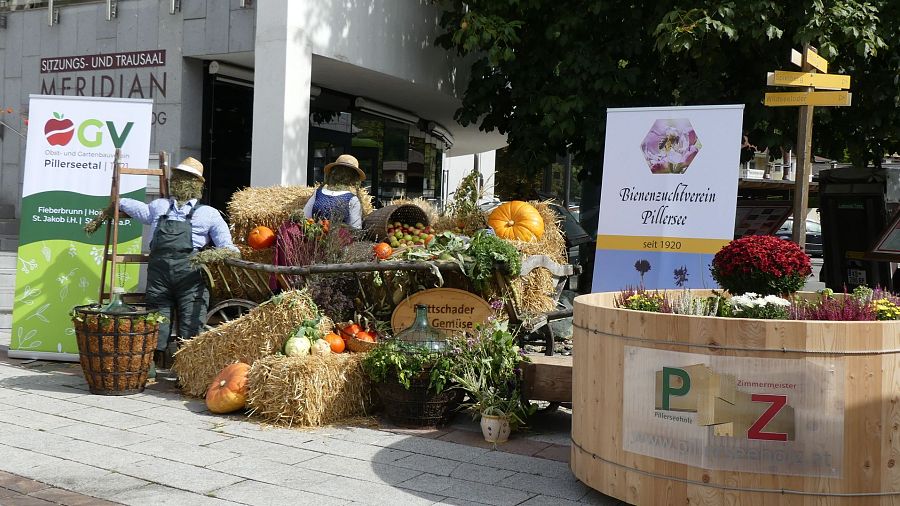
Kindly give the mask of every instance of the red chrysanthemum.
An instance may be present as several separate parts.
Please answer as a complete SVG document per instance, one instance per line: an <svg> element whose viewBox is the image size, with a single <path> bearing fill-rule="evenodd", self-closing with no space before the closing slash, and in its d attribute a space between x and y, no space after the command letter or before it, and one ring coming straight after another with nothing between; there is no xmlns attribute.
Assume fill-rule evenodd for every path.
<svg viewBox="0 0 900 506"><path fill-rule="evenodd" d="M810 258L795 243L772 236L753 235L734 240L720 250L714 257L711 270L713 276L719 284L733 294L753 292L763 295L780 295L792 293L800 289L811 272Z"/></svg>

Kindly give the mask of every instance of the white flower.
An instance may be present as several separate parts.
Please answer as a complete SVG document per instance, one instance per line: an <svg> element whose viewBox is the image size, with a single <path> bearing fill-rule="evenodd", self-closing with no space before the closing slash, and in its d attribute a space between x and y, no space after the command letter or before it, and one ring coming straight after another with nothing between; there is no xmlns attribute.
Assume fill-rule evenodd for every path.
<svg viewBox="0 0 900 506"><path fill-rule="evenodd" d="M778 306L789 306L790 302L785 299L779 297L774 295L768 295L763 299L766 304L770 304Z"/></svg>

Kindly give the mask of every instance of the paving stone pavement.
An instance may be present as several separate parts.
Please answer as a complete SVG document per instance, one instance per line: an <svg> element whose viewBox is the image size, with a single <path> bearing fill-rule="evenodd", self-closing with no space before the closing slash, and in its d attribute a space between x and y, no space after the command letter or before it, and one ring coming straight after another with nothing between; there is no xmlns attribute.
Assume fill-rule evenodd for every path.
<svg viewBox="0 0 900 506"><path fill-rule="evenodd" d="M77 364L8 359L5 346L0 342L0 505L194 505L371 504L409 505L426 504L486 504L495 505L586 504L613 505L625 504L597 493L577 481L568 469L568 436L549 430L518 438L496 448L484 442L469 420L460 416L456 425L438 430L408 430L385 425L333 427L303 430L264 426L240 416L212 416L200 400L184 397L167 382L150 385L143 393L124 397L90 395Z"/></svg>

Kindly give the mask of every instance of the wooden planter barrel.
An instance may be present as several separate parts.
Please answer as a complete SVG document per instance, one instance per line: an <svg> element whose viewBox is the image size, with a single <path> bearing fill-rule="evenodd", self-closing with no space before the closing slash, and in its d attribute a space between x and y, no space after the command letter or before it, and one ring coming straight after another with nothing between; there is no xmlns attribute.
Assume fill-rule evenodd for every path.
<svg viewBox="0 0 900 506"><path fill-rule="evenodd" d="M634 505L696 504L763 505L881 505L900 503L900 322L779 321L673 315L616 309L612 292L576 297L574 315L573 414L571 467L576 477L596 490ZM730 422L728 411L751 398L754 387L729 389L735 385L746 385L741 364L751 364L759 372L767 367L804 370L798 382L773 383L786 390L784 397L799 407L779 417L790 415L791 429L778 417L770 424L747 428L747 423L757 424L760 420ZM808 448L828 444L842 451L823 457L826 452L800 452L798 459L808 467L792 475L790 460L775 465L773 458L811 434L831 430L835 435ZM653 417L651 423L681 431L712 431L716 434L698 444L670 440L668 434L635 434L634 413L650 401L652 407L639 413ZM671 368L663 373L658 366L671 357L680 370L690 370L692 390L685 394L684 383ZM709 442L718 447L712 454L724 460L709 467L692 460L710 454ZM721 445L756 444L757 451L722 453ZM770 396L753 400L764 412L774 408L777 400ZM663 406L659 391L635 392L635 385L647 387L651 382L670 402ZM682 462L646 454L675 450ZM811 410L808 400L818 396L832 400ZM696 412L677 411L681 403L700 406ZM753 471L729 469L726 460ZM779 473L766 472L767 466L782 467ZM749 440L751 434L777 440ZM797 438L792 442L778 441L778 437ZM738 364L731 371L721 365ZM648 402L644 395L658 396Z"/></svg>

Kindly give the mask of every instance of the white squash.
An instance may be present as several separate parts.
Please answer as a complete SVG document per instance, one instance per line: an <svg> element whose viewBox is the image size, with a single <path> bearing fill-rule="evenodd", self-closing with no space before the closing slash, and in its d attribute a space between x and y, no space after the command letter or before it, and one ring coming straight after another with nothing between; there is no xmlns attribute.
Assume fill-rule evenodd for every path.
<svg viewBox="0 0 900 506"><path fill-rule="evenodd" d="M331 348L329 343L323 339L317 339L311 346L311 354L316 355L326 355L331 353Z"/></svg>

